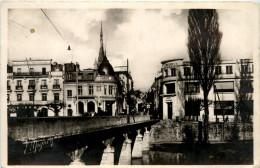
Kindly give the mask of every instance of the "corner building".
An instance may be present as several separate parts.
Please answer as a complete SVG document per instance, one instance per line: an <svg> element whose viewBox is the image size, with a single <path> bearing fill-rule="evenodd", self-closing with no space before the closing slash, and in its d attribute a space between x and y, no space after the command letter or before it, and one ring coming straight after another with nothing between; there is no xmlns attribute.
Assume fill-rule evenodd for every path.
<svg viewBox="0 0 260 168"><path fill-rule="evenodd" d="M161 111L162 119L185 120L202 120L204 116L203 103L203 91L198 81L194 79L192 66L191 66L189 61L185 61L182 59L173 59L169 60L161 61L162 67L161 69L162 73L161 77L156 78L155 82L160 82L156 90L159 94L155 101L159 104L157 108ZM246 94L249 100L244 100L243 105L249 115L249 120L252 120L253 110L253 99L252 101L253 93L253 61L249 59L236 59L238 60L224 61L214 69L219 76L211 90L208 96L209 102L209 121L223 121L223 114L225 120L233 121L235 114L239 113L238 104L240 102L239 97ZM246 76L246 80L243 80L243 76Z"/></svg>
<svg viewBox="0 0 260 168"><path fill-rule="evenodd" d="M28 60L13 60L12 65L8 65L7 74L7 93L8 117L36 117L59 116L64 116L63 109L63 65L55 63L57 62L52 63L52 60L44 59L30 59Z"/></svg>

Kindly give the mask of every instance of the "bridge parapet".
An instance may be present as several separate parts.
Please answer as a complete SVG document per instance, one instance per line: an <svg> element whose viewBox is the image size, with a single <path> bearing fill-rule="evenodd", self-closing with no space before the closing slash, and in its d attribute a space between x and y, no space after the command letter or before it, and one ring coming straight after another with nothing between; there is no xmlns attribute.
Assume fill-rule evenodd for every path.
<svg viewBox="0 0 260 168"><path fill-rule="evenodd" d="M146 122L150 122L150 116L146 115L141 116L130 116L130 123L127 123L127 116L113 116L91 117L55 117L21 118L8 118L8 137L13 139L16 141L26 142L31 141L42 139L51 138L60 138L68 136L76 135L81 134L107 129L115 127L119 127L139 123Z"/></svg>

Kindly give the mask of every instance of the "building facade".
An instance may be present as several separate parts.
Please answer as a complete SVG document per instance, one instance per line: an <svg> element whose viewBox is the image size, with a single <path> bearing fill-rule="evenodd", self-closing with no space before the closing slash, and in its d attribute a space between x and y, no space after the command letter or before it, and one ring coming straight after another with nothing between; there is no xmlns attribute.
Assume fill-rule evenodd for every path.
<svg viewBox="0 0 260 168"><path fill-rule="evenodd" d="M93 69L85 69L81 70L78 64L71 63L65 64L64 77L65 78L64 83L64 98L66 106L65 107L65 112L67 116L97 115L107 115L114 116L120 111L117 99L119 95L118 94L118 81L115 74L114 70L111 64L110 64L103 46L103 39L102 26L101 24L100 41L100 48L99 52L98 61L95 61Z"/></svg>
<svg viewBox="0 0 260 168"><path fill-rule="evenodd" d="M13 60L11 66L8 65L7 90L8 116L13 117L34 117L38 116L42 117L53 116L62 116L64 115L62 107L63 107L63 65L52 63L52 60L42 59L35 60L31 59L27 60Z"/></svg>
<svg viewBox="0 0 260 168"><path fill-rule="evenodd" d="M100 47L98 59L94 64L94 68L90 68L81 70L78 63L66 63L63 65L55 63L52 63L52 60L43 59L33 60L16 60L12 61L12 65L7 66L8 77L7 84L7 91L8 113L9 117L36 117L59 116L107 115L112 116L123 113L126 109L127 77L129 81L129 89L133 89L133 81L131 75L124 71L119 71L115 72L112 65L110 64L103 46L103 37L102 26L101 24L100 41Z"/></svg>
<svg viewBox="0 0 260 168"><path fill-rule="evenodd" d="M116 78L118 81L118 98L117 96L118 104L118 113L121 114L126 114L127 112L127 95L128 91L129 93L134 90L133 81L130 71L129 73L126 66L122 66L120 67L116 67L115 70L115 74Z"/></svg>
<svg viewBox="0 0 260 168"><path fill-rule="evenodd" d="M203 91L198 81L194 79L192 67L189 62L182 59L174 59L161 62L162 66L162 75L156 78L153 86L156 94L160 96L155 97L154 103L157 109L161 111L161 115L163 119L184 120L202 120L204 116L203 101ZM218 66L214 68L219 77L212 88L208 96L209 102L209 121L224 121L223 120L233 121L236 115L241 117L240 113L247 114L249 117L253 115L253 102L252 98L253 94L253 62L249 59L237 59L239 60L224 61Z"/></svg>

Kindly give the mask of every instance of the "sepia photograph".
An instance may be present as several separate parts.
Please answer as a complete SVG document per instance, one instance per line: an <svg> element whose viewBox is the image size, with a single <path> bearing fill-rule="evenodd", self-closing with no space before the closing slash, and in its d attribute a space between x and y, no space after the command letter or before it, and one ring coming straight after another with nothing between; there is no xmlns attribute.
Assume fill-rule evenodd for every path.
<svg viewBox="0 0 260 168"><path fill-rule="evenodd" d="M259 145L259 80L259 4L252 2L207 3L197 2L84 2L52 2L46 3L26 2L2 3L1 72L1 127L2 167L21 166L89 166L98 165L102 166L113 165L205 165L226 165L259 166L259 153L256 149Z"/></svg>

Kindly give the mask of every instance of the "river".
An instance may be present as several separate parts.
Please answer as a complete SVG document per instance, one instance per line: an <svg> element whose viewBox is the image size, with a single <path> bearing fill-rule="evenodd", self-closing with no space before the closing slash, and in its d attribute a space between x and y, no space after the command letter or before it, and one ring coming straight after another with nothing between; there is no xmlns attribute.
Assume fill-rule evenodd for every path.
<svg viewBox="0 0 260 168"><path fill-rule="evenodd" d="M136 159L132 158L132 165L212 165L249 164L253 164L253 141L243 141L230 143L231 142L222 143L206 144L193 143L195 144L175 143L155 144L151 145L150 150L143 153L142 158ZM66 155L66 152L54 145L54 147L49 149L45 149L40 152L34 154L26 155L21 155L17 150L11 155L9 155L9 164L14 165L68 165L72 162L71 158ZM81 157L81 162L86 165L99 165L101 160L104 147L102 143L98 143L101 145L96 144L95 148L89 147L84 153ZM115 163L118 163L118 159L120 155L120 150L115 150ZM18 149L15 146L14 149Z"/></svg>
<svg viewBox="0 0 260 168"><path fill-rule="evenodd" d="M132 159L132 165L194 165L192 164L199 165L219 165L242 164L253 164L253 145L252 141L248 142L223 143L208 144L206 145L204 144L160 144L152 145L149 151L143 153L143 157L139 159Z"/></svg>

